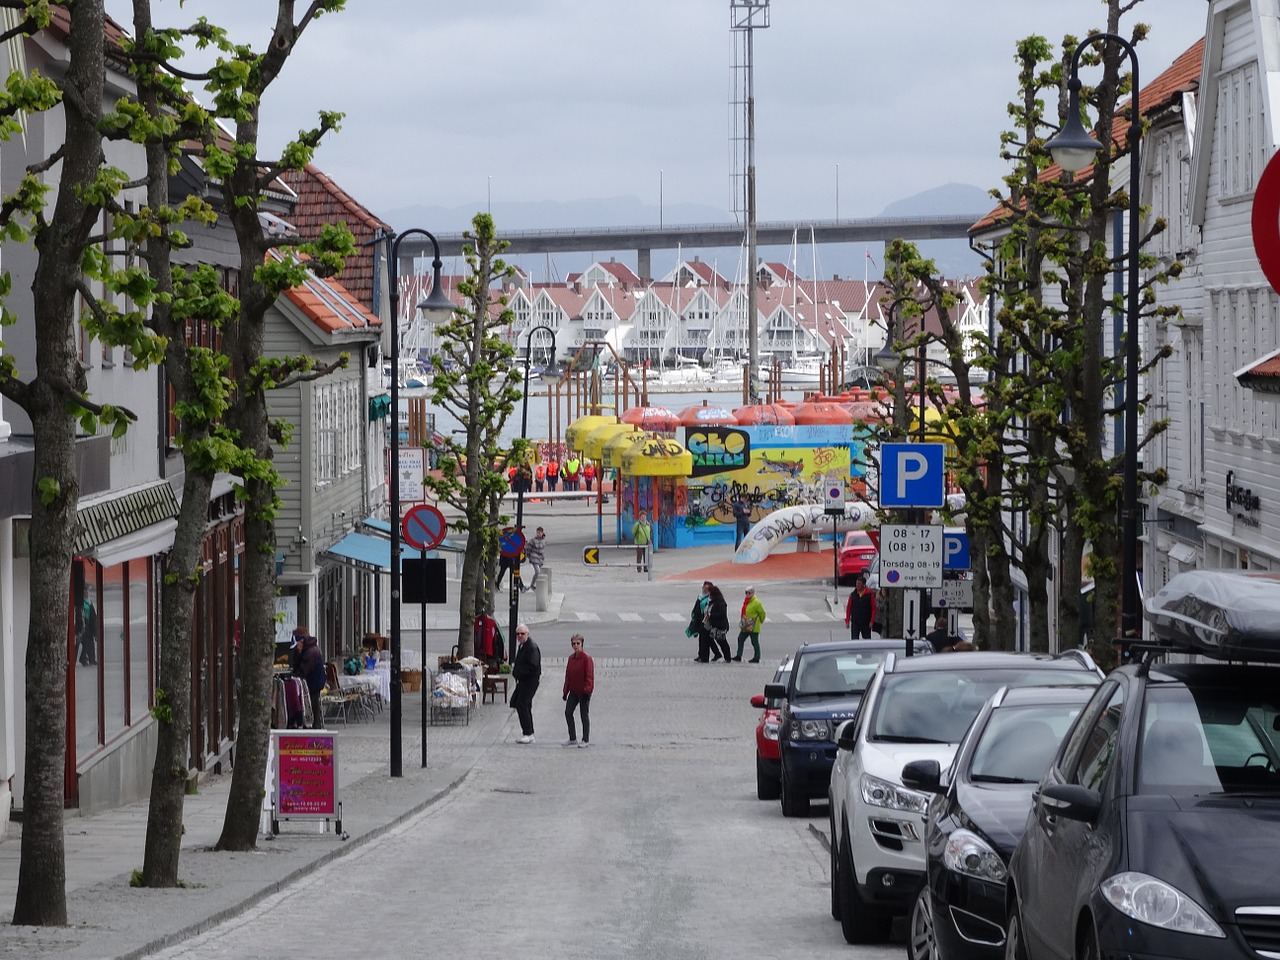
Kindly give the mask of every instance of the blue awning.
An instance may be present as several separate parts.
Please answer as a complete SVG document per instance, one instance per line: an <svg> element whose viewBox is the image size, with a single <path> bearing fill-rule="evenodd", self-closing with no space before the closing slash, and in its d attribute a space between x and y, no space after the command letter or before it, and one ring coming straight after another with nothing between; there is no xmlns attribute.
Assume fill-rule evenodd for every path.
<svg viewBox="0 0 1280 960"><path fill-rule="evenodd" d="M390 540L359 533L350 533L322 553L337 560L363 569L390 570L391 566L390 556L391 550ZM402 545L401 552L401 561L407 558L420 559L422 552L414 548Z"/></svg>

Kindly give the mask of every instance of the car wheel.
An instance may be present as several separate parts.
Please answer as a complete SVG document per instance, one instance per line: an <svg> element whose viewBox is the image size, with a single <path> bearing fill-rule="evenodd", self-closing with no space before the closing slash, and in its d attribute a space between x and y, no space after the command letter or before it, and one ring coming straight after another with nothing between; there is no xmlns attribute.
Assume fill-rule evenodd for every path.
<svg viewBox="0 0 1280 960"><path fill-rule="evenodd" d="M1087 926L1079 933L1075 957L1076 955L1077 960L1098 960L1101 956L1095 933L1091 926Z"/></svg>
<svg viewBox="0 0 1280 960"><path fill-rule="evenodd" d="M757 786L757 797L761 800L778 800L780 793L778 781L765 767L763 759L757 754L756 764Z"/></svg>
<svg viewBox="0 0 1280 960"><path fill-rule="evenodd" d="M839 921L841 917L840 904L837 894L837 874L839 867L839 859L837 855L837 831L834 813L834 804L829 802L829 831L830 885L831 915L833 919Z"/></svg>
<svg viewBox="0 0 1280 960"><path fill-rule="evenodd" d="M790 787L786 773L785 762L781 765L780 784L780 795L782 812L785 817L801 817L808 816L810 811L810 801L808 797L798 796Z"/></svg>
<svg viewBox="0 0 1280 960"><path fill-rule="evenodd" d="M838 892L842 933L848 944L881 943L888 939L891 926L891 918L885 911L867 904L858 893L855 872L848 838L846 834L842 839L840 847L840 860L838 874Z"/></svg>
<svg viewBox="0 0 1280 960"><path fill-rule="evenodd" d="M1026 949L1023 939L1021 918L1019 909L1015 898L1013 899L1007 924L1004 956L1005 960L1028 960Z"/></svg>
<svg viewBox="0 0 1280 960"><path fill-rule="evenodd" d="M931 894L926 882L921 888L913 904L909 919L907 953L909 960L941 960L935 924L935 917Z"/></svg>

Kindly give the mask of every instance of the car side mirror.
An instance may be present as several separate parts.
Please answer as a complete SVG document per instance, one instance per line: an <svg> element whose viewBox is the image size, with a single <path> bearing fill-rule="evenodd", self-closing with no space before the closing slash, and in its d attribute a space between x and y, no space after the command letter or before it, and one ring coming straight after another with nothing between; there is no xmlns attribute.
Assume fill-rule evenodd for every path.
<svg viewBox="0 0 1280 960"><path fill-rule="evenodd" d="M909 762L902 768L901 778L904 786L925 792L936 793L940 792L941 768L938 760L928 759Z"/></svg>
<svg viewBox="0 0 1280 960"><path fill-rule="evenodd" d="M857 728L855 720L846 720L840 724L837 729L836 736L837 748L841 750L853 750L856 745L857 737Z"/></svg>
<svg viewBox="0 0 1280 960"><path fill-rule="evenodd" d="M787 689L786 685L777 683L769 683L765 685L763 695L765 699L774 700L783 700L787 698Z"/></svg>
<svg viewBox="0 0 1280 960"><path fill-rule="evenodd" d="M1095 822L1101 806L1101 796L1099 792L1076 784L1059 784L1047 785L1041 792L1040 803L1046 813L1072 820L1088 823Z"/></svg>
<svg viewBox="0 0 1280 960"><path fill-rule="evenodd" d="M756 708L764 708L766 704L766 697L762 694L758 694L750 697L750 705Z"/></svg>

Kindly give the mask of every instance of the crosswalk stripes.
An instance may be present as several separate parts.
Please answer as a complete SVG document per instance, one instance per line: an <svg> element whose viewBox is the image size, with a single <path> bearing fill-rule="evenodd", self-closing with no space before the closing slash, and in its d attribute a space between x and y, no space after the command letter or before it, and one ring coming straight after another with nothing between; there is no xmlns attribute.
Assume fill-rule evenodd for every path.
<svg viewBox="0 0 1280 960"><path fill-rule="evenodd" d="M687 623L688 613L665 611L619 611L603 614L579 611L573 614L579 622L597 622L618 620L628 623L643 623L657 620L667 623ZM838 615L830 614L786 611L771 616L769 620L796 623L817 623L841 619ZM736 630L736 622L731 626Z"/></svg>

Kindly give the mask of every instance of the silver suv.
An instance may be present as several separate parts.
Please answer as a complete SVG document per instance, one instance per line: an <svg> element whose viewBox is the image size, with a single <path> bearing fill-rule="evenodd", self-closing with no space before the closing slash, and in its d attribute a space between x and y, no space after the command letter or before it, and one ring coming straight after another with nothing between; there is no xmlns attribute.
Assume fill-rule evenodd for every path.
<svg viewBox="0 0 1280 960"><path fill-rule="evenodd" d="M831 869L831 909L849 943L883 942L888 937L893 916L907 913L924 879L925 855L922 841L930 795L903 787L901 780L903 765L918 760L934 760L946 768L966 730L990 695L1003 686L1057 686L1099 682L1102 674L1085 652L1072 651L1058 656L1005 653L967 652L908 658L890 655L870 682L856 716L841 726L837 736L837 754L829 785Z"/></svg>

